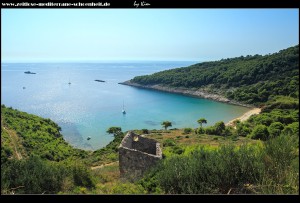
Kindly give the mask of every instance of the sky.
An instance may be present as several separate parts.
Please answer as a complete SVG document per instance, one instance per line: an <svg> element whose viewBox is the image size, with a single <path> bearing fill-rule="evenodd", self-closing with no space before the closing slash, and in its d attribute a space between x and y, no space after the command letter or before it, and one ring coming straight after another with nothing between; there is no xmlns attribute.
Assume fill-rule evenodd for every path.
<svg viewBox="0 0 300 203"><path fill-rule="evenodd" d="M168 61L208 61L226 58L258 54L269 54L299 44L299 9L1 9L1 62L41 62L88 61L155 60Z"/></svg>

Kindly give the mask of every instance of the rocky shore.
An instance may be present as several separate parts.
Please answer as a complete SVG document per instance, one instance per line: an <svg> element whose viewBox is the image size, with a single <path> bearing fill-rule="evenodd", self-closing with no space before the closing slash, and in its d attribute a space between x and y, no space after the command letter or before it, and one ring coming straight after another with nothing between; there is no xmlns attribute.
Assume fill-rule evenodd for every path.
<svg viewBox="0 0 300 203"><path fill-rule="evenodd" d="M236 101L230 100L223 96L222 95L210 93L201 88L197 89L178 88L168 87L160 85L142 85L135 83L134 83L129 80L124 82L119 83L119 84L131 86L141 88L150 89L172 93L181 94L195 97L208 99L220 102L232 104L246 107L251 108L253 108L253 106L251 105L244 104Z"/></svg>

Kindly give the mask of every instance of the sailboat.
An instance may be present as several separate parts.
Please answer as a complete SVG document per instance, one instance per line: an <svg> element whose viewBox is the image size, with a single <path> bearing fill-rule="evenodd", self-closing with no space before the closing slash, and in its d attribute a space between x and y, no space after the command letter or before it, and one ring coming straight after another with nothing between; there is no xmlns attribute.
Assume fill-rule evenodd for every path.
<svg viewBox="0 0 300 203"><path fill-rule="evenodd" d="M123 101L123 106L122 113L125 114L126 114L126 112L124 106L124 99Z"/></svg>

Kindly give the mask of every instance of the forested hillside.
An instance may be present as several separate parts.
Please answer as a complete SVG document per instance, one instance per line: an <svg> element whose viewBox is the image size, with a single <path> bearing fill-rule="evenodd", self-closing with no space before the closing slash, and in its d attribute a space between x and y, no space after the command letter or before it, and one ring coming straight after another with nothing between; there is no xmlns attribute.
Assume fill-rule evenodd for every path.
<svg viewBox="0 0 300 203"><path fill-rule="evenodd" d="M34 154L42 158L53 161L59 161L74 157L86 157L88 153L86 151L74 148L65 141L60 133L61 128L55 123L49 119L44 119L35 115L30 114L6 107L2 104L1 109L1 155L4 154L6 155L1 157L10 157L10 155L14 155L16 150L19 149L20 150L19 154L26 157L31 154Z"/></svg>
<svg viewBox="0 0 300 203"><path fill-rule="evenodd" d="M95 185L89 170L84 163L83 158L87 157L90 152L74 148L65 141L60 133L60 127L55 123L49 119L45 119L37 116L6 107L2 104L1 109L1 194L13 194L17 193L34 194L54 194L60 192L65 192L72 191L79 187L93 188Z"/></svg>
<svg viewBox="0 0 300 203"><path fill-rule="evenodd" d="M163 71L150 75L142 76L138 76L132 79L131 82L143 85L161 85L171 87L194 88L209 87L213 91L216 89L221 89L223 95L230 99L249 104L260 104L267 101L275 95L292 96L290 97L299 98L299 45L279 51L280 52L263 56L259 55L249 56L251 55L225 59L217 61L199 63L188 67L179 68Z"/></svg>

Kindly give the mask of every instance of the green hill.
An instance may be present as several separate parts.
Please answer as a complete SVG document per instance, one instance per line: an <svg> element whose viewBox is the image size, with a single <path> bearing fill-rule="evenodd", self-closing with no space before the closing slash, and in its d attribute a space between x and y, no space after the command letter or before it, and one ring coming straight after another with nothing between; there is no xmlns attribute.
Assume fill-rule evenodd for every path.
<svg viewBox="0 0 300 203"><path fill-rule="evenodd" d="M65 141L60 133L61 128L55 123L49 119L46 119L10 108L8 108L3 105L1 107L1 154L5 154L17 158L21 156L25 156L26 157L33 154L45 159L52 161L61 161L70 158L79 157L83 158L87 156L89 152L82 150L74 148Z"/></svg>
<svg viewBox="0 0 300 203"><path fill-rule="evenodd" d="M90 152L74 148L65 141L60 133L60 127L50 119L46 119L10 108L1 105L1 194L54 194L61 192L65 192L72 191L79 187L93 188L95 185L89 169L84 162L84 158L88 157Z"/></svg>
<svg viewBox="0 0 300 203"><path fill-rule="evenodd" d="M260 104L266 102L275 95L292 96L290 97L299 98L299 45L279 51L280 52L263 56L259 55L223 59L218 61L206 62L195 64L188 67L178 68L158 72L151 75L139 76L133 78L130 82L148 86L158 85L176 88L187 88L191 89L204 88L207 92L221 94L229 99L249 104Z"/></svg>

